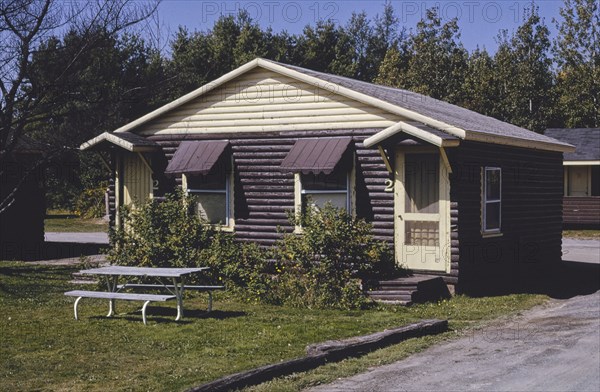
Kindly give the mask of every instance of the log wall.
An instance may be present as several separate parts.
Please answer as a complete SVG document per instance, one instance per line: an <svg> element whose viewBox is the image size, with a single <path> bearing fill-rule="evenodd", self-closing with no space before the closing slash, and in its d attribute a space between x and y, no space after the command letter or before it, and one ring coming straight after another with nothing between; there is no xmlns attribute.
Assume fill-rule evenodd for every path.
<svg viewBox="0 0 600 392"><path fill-rule="evenodd" d="M203 135L174 135L164 136L158 135L149 137L161 144L167 159L171 159L181 140L226 139L230 141L234 161L235 185L235 199L234 208L236 237L240 240L256 242L264 246L271 245L283 235L277 231L278 226L285 232L291 232L293 229L288 220L289 211L294 211L294 175L290 172L282 172L279 168L283 160L298 138L325 136L349 136L353 138L356 155L356 208L357 216L365 219L373 224L373 233L376 238L393 244L393 193L385 191L385 180L391 178L377 149L365 149L362 144L362 140L380 130L371 130L345 130L280 132L256 135L231 134Z"/></svg>
<svg viewBox="0 0 600 392"><path fill-rule="evenodd" d="M600 228L600 196L578 197L568 196L563 198L563 216L565 228Z"/></svg>
<svg viewBox="0 0 600 392"><path fill-rule="evenodd" d="M454 225L457 231L456 245L460 255L460 276L457 282L461 290L473 292L484 291L510 291L516 287L529 289L543 282L546 276L561 259L562 212L562 153L557 153L470 142L463 142L459 148L447 149L453 172L451 176L451 199L458 208L452 211ZM501 236L486 237L481 233L482 211L481 205L482 181L482 168L486 166L502 168L502 187Z"/></svg>

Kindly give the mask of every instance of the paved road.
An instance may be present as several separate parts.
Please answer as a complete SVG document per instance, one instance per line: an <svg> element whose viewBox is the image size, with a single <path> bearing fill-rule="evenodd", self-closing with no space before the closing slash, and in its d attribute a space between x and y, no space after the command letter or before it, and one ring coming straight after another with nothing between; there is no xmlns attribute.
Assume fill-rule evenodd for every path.
<svg viewBox="0 0 600 392"><path fill-rule="evenodd" d="M60 232L45 232L45 241L50 242L78 243L99 244L109 244L108 234L101 232L92 233Z"/></svg>
<svg viewBox="0 0 600 392"><path fill-rule="evenodd" d="M548 304L533 309L513 318L494 323L485 328L471 331L458 340L438 345L404 360L326 385L311 389L310 392L395 391L514 391L600 391L600 292L591 295L575 297L567 300L553 300Z"/></svg>
<svg viewBox="0 0 600 392"><path fill-rule="evenodd" d="M600 264L600 240L583 240L579 239L563 238L562 246L563 254L563 260L568 261L582 262Z"/></svg>

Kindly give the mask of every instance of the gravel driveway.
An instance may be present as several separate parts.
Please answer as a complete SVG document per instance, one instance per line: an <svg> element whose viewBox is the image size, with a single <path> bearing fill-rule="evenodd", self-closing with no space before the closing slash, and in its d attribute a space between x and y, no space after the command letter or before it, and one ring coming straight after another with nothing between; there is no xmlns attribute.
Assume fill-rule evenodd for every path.
<svg viewBox="0 0 600 392"><path fill-rule="evenodd" d="M462 338L435 346L401 361L326 385L311 389L312 392L388 391L600 391L600 291L590 295L573 297L567 300L553 300L547 304L530 310L516 317L495 322L487 327L470 331Z"/></svg>

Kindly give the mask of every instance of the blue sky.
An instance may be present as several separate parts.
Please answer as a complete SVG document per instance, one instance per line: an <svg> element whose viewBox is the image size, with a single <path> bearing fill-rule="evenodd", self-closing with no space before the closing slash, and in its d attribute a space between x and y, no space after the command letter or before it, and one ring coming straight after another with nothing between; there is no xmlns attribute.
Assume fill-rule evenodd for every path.
<svg viewBox="0 0 600 392"><path fill-rule="evenodd" d="M299 33L308 24L314 25L318 19L330 18L344 25L348 21L353 11L366 11L370 18L382 12L384 0L343 1L337 0L326 1L308 0L281 1L277 0L214 0L163 0L159 8L158 23L154 22L155 30L159 27L162 44L176 32L179 25L186 26L190 31L210 29L217 18L221 15L237 14L240 9L244 9L264 28L271 26L274 31L286 30L291 33ZM467 49L472 50L479 46L494 52L497 46L495 40L500 29L515 30L522 22L524 8L530 6L532 1L505 0L483 1L460 0L456 1L447 1L391 0L400 24L408 29L414 28L427 8L439 6L443 20L449 20L457 16L461 30L461 40ZM540 13L554 36L556 32L552 18L559 18L559 10L563 3L562 0L536 0L535 4L539 6Z"/></svg>

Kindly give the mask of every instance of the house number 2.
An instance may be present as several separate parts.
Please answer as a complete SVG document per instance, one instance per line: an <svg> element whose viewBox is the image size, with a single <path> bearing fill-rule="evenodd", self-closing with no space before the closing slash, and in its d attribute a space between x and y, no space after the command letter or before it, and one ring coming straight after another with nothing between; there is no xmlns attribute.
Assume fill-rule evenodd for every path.
<svg viewBox="0 0 600 392"><path fill-rule="evenodd" d="M393 192L394 190L394 184L393 180L389 179L386 179L385 182L386 187L385 187L384 191L387 192Z"/></svg>

